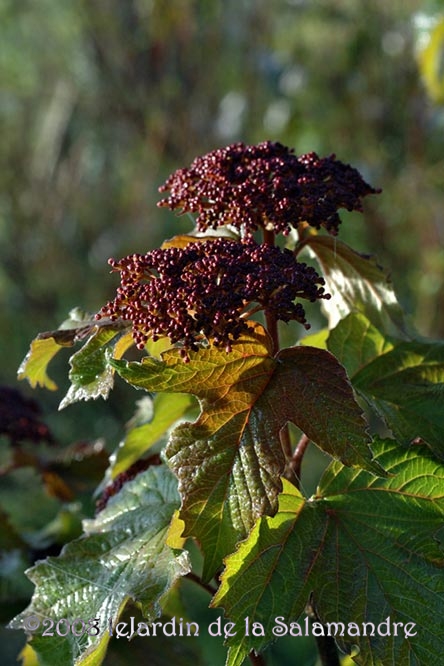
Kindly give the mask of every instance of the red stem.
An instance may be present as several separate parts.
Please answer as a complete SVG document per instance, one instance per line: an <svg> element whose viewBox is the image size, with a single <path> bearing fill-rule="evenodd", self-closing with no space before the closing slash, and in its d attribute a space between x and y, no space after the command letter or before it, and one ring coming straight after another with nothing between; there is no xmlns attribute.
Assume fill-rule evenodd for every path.
<svg viewBox="0 0 444 666"><path fill-rule="evenodd" d="M296 487L300 490L300 485L302 461L310 440L303 432L293 454L293 455L287 466L287 470L286 478L293 482Z"/></svg>
<svg viewBox="0 0 444 666"><path fill-rule="evenodd" d="M266 328L271 338L272 342L272 351L273 355L277 354L279 350L279 346L278 323L276 318L273 313L265 309ZM263 239L265 244L273 246L275 245L275 235L274 231L268 230L264 228L263 233Z"/></svg>
<svg viewBox="0 0 444 666"><path fill-rule="evenodd" d="M293 455L288 423L280 430L280 439L282 447L287 463L284 476L299 489L300 485L301 467L302 459L309 442L308 438L304 434L301 438ZM279 343L278 323L273 314L265 309L266 326L269 334L272 340L273 351L273 355L277 354L280 348ZM263 239L265 244L271 245L275 245L275 233L271 230L263 229Z"/></svg>

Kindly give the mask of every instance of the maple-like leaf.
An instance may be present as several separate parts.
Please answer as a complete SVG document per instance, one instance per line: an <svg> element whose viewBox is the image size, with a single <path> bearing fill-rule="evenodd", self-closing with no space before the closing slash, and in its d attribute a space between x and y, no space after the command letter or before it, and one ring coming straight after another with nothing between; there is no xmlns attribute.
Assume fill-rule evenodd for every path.
<svg viewBox="0 0 444 666"><path fill-rule="evenodd" d="M362 666L404 664L418 665L438 663L444 650L444 637L440 613L433 612L444 593L444 552L438 536L444 522L444 468L424 448L423 455L401 449L394 440L378 440L374 443L377 460L391 475L385 478L344 467L335 460L325 472L315 496L307 500L286 481L279 499L279 510L274 517L263 517L235 552L227 557L221 585L211 605L221 606L238 630L236 636L229 640L230 650L227 666L240 666L251 649L261 650L283 632L277 618L287 626L301 617L310 598L326 634L330 630L343 651L350 652L354 644L361 650L355 661ZM251 634L254 621L263 627L263 636ZM245 633L245 618L249 618L250 634ZM364 634L363 622L373 623L368 626ZM394 622L402 623L395 629Z"/></svg>
<svg viewBox="0 0 444 666"><path fill-rule="evenodd" d="M118 361L111 362L122 377L135 386L151 391L190 392L199 398L202 413L196 422L182 424L174 430L166 450L167 459L178 478L182 502L181 516L186 526L185 534L198 538L206 557L204 576L209 578L221 565L222 557L233 550L237 542L248 534L256 519L262 515L274 513L277 507L277 496L281 489L280 476L284 470L285 460L280 440L280 430L291 420L325 451L347 464L364 467L375 473L382 473L380 466L373 463L364 421L343 368L329 352L309 347L298 347L282 350L276 357L272 357L270 340L262 327L255 324L250 334L234 342L230 353L212 346L189 354L189 362L184 363L178 350L165 351L161 361L148 357L141 363Z"/></svg>

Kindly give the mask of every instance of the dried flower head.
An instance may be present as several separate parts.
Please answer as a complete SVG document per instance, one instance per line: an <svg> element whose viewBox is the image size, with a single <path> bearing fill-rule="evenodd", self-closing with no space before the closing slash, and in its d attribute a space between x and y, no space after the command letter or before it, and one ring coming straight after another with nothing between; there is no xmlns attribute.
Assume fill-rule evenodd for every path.
<svg viewBox="0 0 444 666"><path fill-rule="evenodd" d="M134 254L119 261L110 260L111 267L121 273L121 284L114 299L101 309L97 317L121 318L132 322L134 340L141 350L149 338L169 337L172 343L182 342L186 359L188 349L196 349L197 342L204 339L218 346L225 346L229 351L232 342L248 329L246 321L257 310L266 310L282 321L296 320L308 328L303 307L295 299L303 298L312 301L328 297L323 288L324 281L313 268L297 261L292 252L248 239L240 243L227 238L198 242L192 242L182 248L171 247L154 250L144 255Z"/></svg>
<svg viewBox="0 0 444 666"><path fill-rule="evenodd" d="M332 235L337 235L340 220L337 211L341 208L362 211L362 196L378 192L365 182L357 170L335 159L334 155L321 159L314 152L297 157L292 150L278 143L264 142L254 146L247 146L242 143L236 143L196 158L189 168L180 169L171 175L159 190L171 192L168 197L160 201L158 205L193 213L197 213L197 228L201 231L225 225L233 225L247 235L261 227L280 233L288 234L291 229L303 221L318 229L322 226Z"/></svg>

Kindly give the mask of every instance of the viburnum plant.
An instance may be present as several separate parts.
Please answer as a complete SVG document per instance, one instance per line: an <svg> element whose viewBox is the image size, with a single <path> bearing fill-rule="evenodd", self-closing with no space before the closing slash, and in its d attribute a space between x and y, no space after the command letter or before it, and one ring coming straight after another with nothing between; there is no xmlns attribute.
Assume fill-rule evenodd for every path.
<svg viewBox="0 0 444 666"><path fill-rule="evenodd" d="M308 627L318 642L322 664L339 664L338 650L352 655L358 665L436 664L444 652L441 606L444 593L442 533L444 514L444 343L422 339L407 323L389 279L373 258L359 253L336 238L341 223L337 210L362 211L362 198L376 192L355 169L332 156L320 159L315 153L299 156L277 142L252 146L237 143L195 159L191 166L174 172L160 189L167 195L158 205L193 216L195 227L188 235L175 236L158 249L109 262L121 279L115 297L94 316L74 311L58 330L36 337L19 373L32 384L55 388L46 369L61 346L84 344L70 359L70 388L61 406L109 394L116 375L146 394L123 440L112 456L95 518L84 521L84 534L27 572L36 587L30 606L10 624L33 635L30 644L43 664L99 664L129 602L139 607L143 621L131 631L149 637L153 620L171 620L184 576L209 591L209 605L224 614L228 666L267 663L267 648L281 635L301 636ZM304 491L302 464L310 441L332 458L311 497ZM327 328L309 335L304 302L319 302L326 316ZM281 347L283 326L296 321L294 346ZM192 567L190 554L198 549L204 561L200 571ZM55 631L63 617L63 632Z"/></svg>

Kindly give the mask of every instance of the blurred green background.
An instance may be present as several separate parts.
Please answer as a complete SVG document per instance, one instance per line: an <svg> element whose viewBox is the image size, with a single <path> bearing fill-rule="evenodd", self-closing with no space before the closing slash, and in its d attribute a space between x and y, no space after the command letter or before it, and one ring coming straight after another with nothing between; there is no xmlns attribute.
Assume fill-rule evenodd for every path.
<svg viewBox="0 0 444 666"><path fill-rule="evenodd" d="M341 230L341 237L362 251L376 253L381 264L389 268L401 299L421 332L435 337L444 335L444 224L441 204L444 186L444 105L427 90L417 54L438 21L442 2L407 0L356 2L352 0L167 0L0 0L0 125L0 290L1 382L15 383L16 370L36 332L55 328L76 304L95 312L113 293L117 278L108 274L107 258L156 247L167 236L190 228L189 221L157 207L158 187L172 170L187 165L196 155L234 141L278 140L301 153L316 150L321 156L332 153L359 168L372 185L383 187L383 194L366 201L366 217L355 216ZM437 77L442 76L442 50L435 53Z"/></svg>
<svg viewBox="0 0 444 666"><path fill-rule="evenodd" d="M253 143L269 139L294 147L297 154L315 150L322 156L332 154L358 168L373 186L383 188L383 193L366 201L364 216L346 214L340 237L359 251L376 254L381 264L389 269L401 300L422 335L444 337L444 223L442 206L444 185L444 5L439 0L368 0L93 0L0 0L0 383L17 387L16 370L37 332L56 328L75 305L94 312L113 295L117 278L108 275L107 257L155 248L165 238L190 228L189 220L157 207L158 188L170 172L189 163L195 156L234 141ZM42 403L43 415L61 445L102 437L111 451L122 437L122 424L131 416L134 394L119 382L109 402L74 406L59 414L56 410L66 388L67 352L54 362L53 374L61 388L58 394L19 388ZM10 495L3 488L3 503L15 502L30 479L20 477ZM44 507L48 517L54 516L54 507Z"/></svg>

